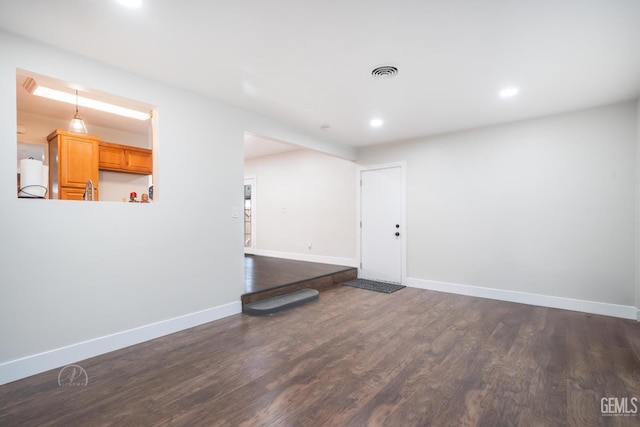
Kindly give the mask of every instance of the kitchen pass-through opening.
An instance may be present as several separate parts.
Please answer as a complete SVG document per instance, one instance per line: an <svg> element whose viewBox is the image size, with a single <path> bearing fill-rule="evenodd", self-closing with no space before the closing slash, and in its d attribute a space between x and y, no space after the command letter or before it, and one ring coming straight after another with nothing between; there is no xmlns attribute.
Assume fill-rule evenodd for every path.
<svg viewBox="0 0 640 427"><path fill-rule="evenodd" d="M103 201L137 203L152 203L158 200L157 178L154 165L157 154L154 145L154 130L157 126L152 105L25 70L17 69L16 74L17 155L17 197L23 199L50 199L84 201Z"/></svg>

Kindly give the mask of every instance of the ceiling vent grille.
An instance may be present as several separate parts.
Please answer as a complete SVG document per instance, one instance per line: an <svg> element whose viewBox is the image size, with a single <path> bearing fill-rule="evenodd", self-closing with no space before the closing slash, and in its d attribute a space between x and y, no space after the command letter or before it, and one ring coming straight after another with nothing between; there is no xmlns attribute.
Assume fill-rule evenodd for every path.
<svg viewBox="0 0 640 427"><path fill-rule="evenodd" d="M388 65L380 66L374 68L371 72L372 77L378 79L386 79L394 77L398 74L398 68L394 66Z"/></svg>

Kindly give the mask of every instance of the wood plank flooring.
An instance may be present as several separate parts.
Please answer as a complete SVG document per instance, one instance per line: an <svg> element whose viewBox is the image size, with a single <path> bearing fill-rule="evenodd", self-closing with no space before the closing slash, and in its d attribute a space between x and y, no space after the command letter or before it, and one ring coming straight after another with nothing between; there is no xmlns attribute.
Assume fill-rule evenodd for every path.
<svg viewBox="0 0 640 427"><path fill-rule="evenodd" d="M307 288L315 289L321 292L345 282L357 278L357 268L352 267L270 257L249 255L245 255L245 293L241 297L241 303L245 305L271 297L293 292L300 289Z"/></svg>
<svg viewBox="0 0 640 427"><path fill-rule="evenodd" d="M356 269L352 267L278 258L272 257L245 255L245 293L254 293L272 289L294 283L339 273Z"/></svg>
<svg viewBox="0 0 640 427"><path fill-rule="evenodd" d="M113 426L175 425L180 426L638 426L640 416L602 416L601 397L640 398L640 325L633 321L408 288L388 295L339 285L322 293L319 301L268 317L234 316L78 363L89 374L88 386L59 387L57 369L0 387L0 426L88 425Z"/></svg>

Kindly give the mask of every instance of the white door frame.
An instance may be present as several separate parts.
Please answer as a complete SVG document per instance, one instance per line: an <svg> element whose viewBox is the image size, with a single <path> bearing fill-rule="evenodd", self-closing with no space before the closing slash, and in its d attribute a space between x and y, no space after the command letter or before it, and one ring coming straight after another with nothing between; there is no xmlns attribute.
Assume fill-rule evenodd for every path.
<svg viewBox="0 0 640 427"><path fill-rule="evenodd" d="M357 196L356 219L356 243L358 271L358 276L360 276L360 268L362 260L361 233L361 225L362 215L361 208L362 204L361 185L361 176L362 172L371 170L392 168L395 167L400 167L401 177L401 225L399 231L402 237L401 243L402 271L402 284L406 286L407 270L407 221L406 198L406 161L398 161L389 163L370 165L359 165L356 169L356 192Z"/></svg>
<svg viewBox="0 0 640 427"><path fill-rule="evenodd" d="M251 210L252 214L251 223L251 238L252 242L251 247L244 247L244 254L255 254L257 246L257 235L256 231L257 215L256 203L257 197L257 178L254 174L253 176L244 176L244 185L247 185L247 181L251 181L252 188L251 191ZM243 243L244 241L244 197L243 200L243 206L242 210L243 214Z"/></svg>

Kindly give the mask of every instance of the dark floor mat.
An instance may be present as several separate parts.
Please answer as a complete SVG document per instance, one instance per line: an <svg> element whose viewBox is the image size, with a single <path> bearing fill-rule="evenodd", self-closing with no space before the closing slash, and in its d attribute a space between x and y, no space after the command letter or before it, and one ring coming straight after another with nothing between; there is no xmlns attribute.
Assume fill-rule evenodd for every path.
<svg viewBox="0 0 640 427"><path fill-rule="evenodd" d="M403 285L374 281L366 279L357 279L347 282L343 283L343 285L348 286L375 291L386 293L391 293L406 287Z"/></svg>

